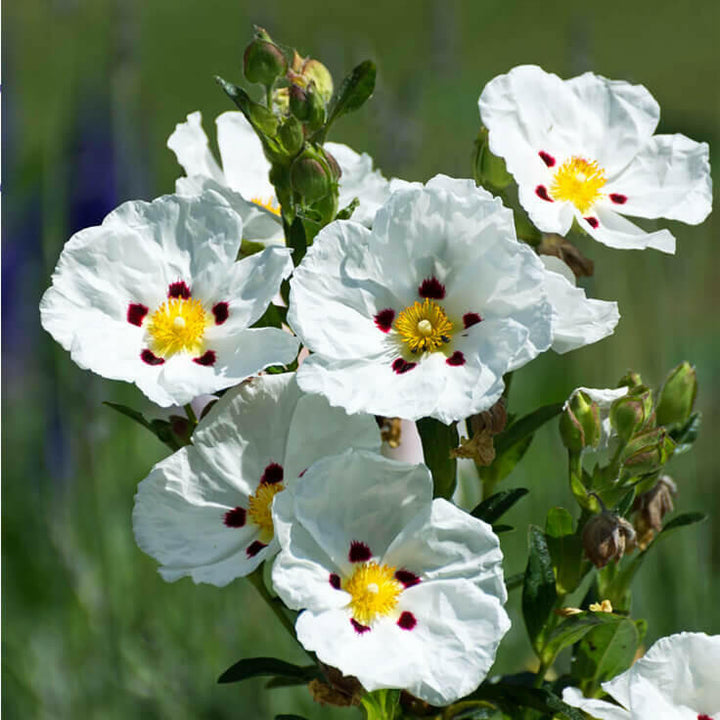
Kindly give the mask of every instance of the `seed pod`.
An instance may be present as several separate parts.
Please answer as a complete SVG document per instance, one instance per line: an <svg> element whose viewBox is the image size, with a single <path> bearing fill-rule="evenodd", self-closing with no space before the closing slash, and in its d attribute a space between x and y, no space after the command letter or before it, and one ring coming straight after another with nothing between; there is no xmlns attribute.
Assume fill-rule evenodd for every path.
<svg viewBox="0 0 720 720"><path fill-rule="evenodd" d="M596 567L602 568L612 559L619 560L625 552L631 552L635 546L635 532L631 524L623 518L619 517L608 511L604 511L589 520L583 529L582 542L586 555Z"/></svg>

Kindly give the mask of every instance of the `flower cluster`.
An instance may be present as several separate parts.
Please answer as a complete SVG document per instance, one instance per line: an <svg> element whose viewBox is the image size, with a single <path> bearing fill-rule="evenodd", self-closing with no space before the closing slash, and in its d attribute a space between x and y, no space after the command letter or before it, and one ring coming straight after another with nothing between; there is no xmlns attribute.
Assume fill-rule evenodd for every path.
<svg viewBox="0 0 720 720"><path fill-rule="evenodd" d="M616 302L588 298L567 263L518 238L513 210L474 180L438 175L424 184L384 179L368 156L323 139L336 117L365 102L375 69L361 64L332 99L332 79L320 62L285 51L260 29L245 55L245 77L266 87L266 105L254 102L241 88L221 81L241 111L224 113L215 121L222 166L212 157L199 112L189 114L167 141L187 175L177 180L176 194L123 204L96 227L80 231L67 243L41 305L41 322L78 365L111 379L131 381L158 406L186 405L202 393L220 395L199 422L188 410L189 433L171 436L176 452L156 465L138 487L132 521L138 545L157 560L162 578L223 586L248 574L261 583L265 560L281 612L295 620L296 639L317 658L323 681L331 685L336 672L356 678L364 692L398 688L433 706L447 705L478 691L510 626L500 544L492 524L513 502L493 495L469 514L450 500L455 483L458 421L490 446L478 468L487 490L523 453L502 437L527 445L539 419L505 424L509 375L546 351L568 352L611 336L620 318ZM491 152L502 158L517 182L520 202L540 232L566 235L573 226L612 247L675 249L668 230L645 233L622 215L701 222L711 210L707 146L680 135L653 135L660 110L646 89L588 74L567 81L526 65L490 81L478 100ZM646 387L628 382L615 391L577 390L566 404L560 429L571 459L572 490L590 520L571 534L599 568L629 552L630 524L615 506L629 487L647 492L638 506L658 532L672 502L652 508L664 441L680 442L694 402L654 406ZM674 711L673 717L719 717L720 699L705 666L720 666L717 638L685 633L659 642L634 667L601 687L621 704L583 697L578 689L566 688L565 701L605 719ZM530 637L546 671L551 622L623 622L609 601L541 618L532 603L540 554L528 563L524 607ZM417 421L427 466L383 458L379 430L386 417ZM569 578L551 545L548 593L569 593L583 577ZM589 548L599 522L613 541ZM478 419L489 413L504 420L491 431ZM666 681L688 671L677 691ZM593 449L594 469L581 465Z"/></svg>

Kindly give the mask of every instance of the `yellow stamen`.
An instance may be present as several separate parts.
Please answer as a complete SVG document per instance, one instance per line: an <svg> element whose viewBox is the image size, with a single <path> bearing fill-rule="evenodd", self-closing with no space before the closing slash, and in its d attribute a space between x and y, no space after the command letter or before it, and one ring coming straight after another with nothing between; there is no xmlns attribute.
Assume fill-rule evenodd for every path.
<svg viewBox="0 0 720 720"><path fill-rule="evenodd" d="M438 350L451 340L453 326L442 307L427 297L422 304L417 301L400 312L395 324L396 329L413 354L427 351L432 352Z"/></svg>
<svg viewBox="0 0 720 720"><path fill-rule="evenodd" d="M153 352L160 357L167 357L182 351L195 355L202 354L204 334L206 327L211 321L200 301L195 299L174 298L166 301L151 315L148 327L148 332L151 338L151 344Z"/></svg>
<svg viewBox="0 0 720 720"><path fill-rule="evenodd" d="M599 603L593 603L589 605L589 610L595 612L613 613L612 605L610 600L606 599Z"/></svg>
<svg viewBox="0 0 720 720"><path fill-rule="evenodd" d="M606 183L605 171L594 161L590 162L582 158L574 156L564 162L555 173L553 183L550 189L550 195L555 200L572 202L582 214L586 213L602 195L600 190Z"/></svg>
<svg viewBox="0 0 720 720"><path fill-rule="evenodd" d="M343 583L343 589L351 595L350 607L355 620L362 625L370 626L376 617L387 615L397 606L399 596L404 587L394 576L396 568L386 565L381 565L375 562L368 562L360 565L355 569L351 577Z"/></svg>
<svg viewBox="0 0 720 720"><path fill-rule="evenodd" d="M281 212L280 206L274 197L263 198L258 196L251 198L251 202L267 210L275 215L280 216Z"/></svg>
<svg viewBox="0 0 720 720"><path fill-rule="evenodd" d="M250 495L248 503L248 518L261 529L261 534L260 539L264 542L269 542L272 538L274 534L274 527L271 510L272 506L272 502L275 495L284 489L283 483L261 483L258 487L254 495Z"/></svg>

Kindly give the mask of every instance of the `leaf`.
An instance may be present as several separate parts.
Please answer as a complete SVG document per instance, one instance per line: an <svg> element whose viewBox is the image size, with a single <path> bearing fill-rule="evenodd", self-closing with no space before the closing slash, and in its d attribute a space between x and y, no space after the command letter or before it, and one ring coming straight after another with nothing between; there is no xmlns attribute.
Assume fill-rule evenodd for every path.
<svg viewBox="0 0 720 720"><path fill-rule="evenodd" d="M558 593L565 594L572 592L578 585L582 577L582 564L583 550L581 538L573 529L574 522L572 516L564 507L553 507L548 512L545 529L547 545L550 552L555 573Z"/></svg>
<svg viewBox="0 0 720 720"><path fill-rule="evenodd" d="M306 235L304 226L301 217L297 216L289 226L285 226L287 245L292 249L293 261L296 267L300 263L306 252Z"/></svg>
<svg viewBox="0 0 720 720"><path fill-rule="evenodd" d="M361 703L366 713L366 720L399 720L402 715L399 703L400 697L400 690L394 689L379 689L365 694L361 699Z"/></svg>
<svg viewBox="0 0 720 720"><path fill-rule="evenodd" d="M251 326L255 328L266 327L271 327L280 328L285 319L287 308L277 306L271 303L261 317Z"/></svg>
<svg viewBox="0 0 720 720"><path fill-rule="evenodd" d="M376 78L376 65L368 59L355 67L349 75L344 78L337 92L331 101L328 110L328 119L326 125L326 130L338 117L361 107L370 97L374 90Z"/></svg>
<svg viewBox="0 0 720 720"><path fill-rule="evenodd" d="M635 656L640 638L636 624L628 618L621 618L619 622L600 625L588 632L575 649L572 666L572 676L583 682L583 691L587 686L594 689L602 682L613 677L629 668Z"/></svg>
<svg viewBox="0 0 720 720"><path fill-rule="evenodd" d="M540 427L560 413L563 407L563 403L555 403L543 406L519 419L507 428L495 438L495 445L496 453L501 454L521 440L537 431Z"/></svg>
<svg viewBox="0 0 720 720"><path fill-rule="evenodd" d="M167 421L156 419L149 421L139 412L127 406L121 404L103 400L103 404L130 418L148 430L173 451L180 449L181 445L175 436L170 425Z"/></svg>
<svg viewBox="0 0 720 720"><path fill-rule="evenodd" d="M636 494L636 488L634 487L627 492L617 504L613 510L613 514L623 517L625 517L631 508Z"/></svg>
<svg viewBox="0 0 720 720"><path fill-rule="evenodd" d="M301 667L272 657L254 657L240 660L222 673L217 682L222 684L236 682L251 678L263 676L271 676L302 679L306 681L319 677L320 674L316 666Z"/></svg>
<svg viewBox="0 0 720 720"><path fill-rule="evenodd" d="M300 716L295 714L280 714L275 716L274 720L308 720L304 716Z"/></svg>
<svg viewBox="0 0 720 720"><path fill-rule="evenodd" d="M557 598L555 580L551 556L547 545L545 535L539 527L531 525L529 529L529 553L523 586L522 603L522 610L529 637L534 648L538 653L541 647L546 623L552 611Z"/></svg>
<svg viewBox="0 0 720 720"><path fill-rule="evenodd" d="M517 573L508 577L505 582L508 592L514 589L523 585L524 577L525 573Z"/></svg>
<svg viewBox="0 0 720 720"><path fill-rule="evenodd" d="M514 488L514 489L497 492L479 504L471 511L471 515L488 523L493 524L497 520L517 502L529 492L526 488Z"/></svg>
<svg viewBox="0 0 720 720"><path fill-rule="evenodd" d="M486 467L478 467L478 472L481 479L492 487L509 475L527 451L533 439L533 435L529 435L512 446L499 455L496 453L495 459L491 465Z"/></svg>
<svg viewBox="0 0 720 720"><path fill-rule="evenodd" d="M698 437L702 420L702 416L701 412L694 412L683 425L670 431L670 436L677 444L675 450L675 454L684 453L691 449L692 445Z"/></svg>
<svg viewBox="0 0 720 720"><path fill-rule="evenodd" d="M514 526L503 524L492 525L492 531L497 535L508 532L514 531Z"/></svg>
<svg viewBox="0 0 720 720"><path fill-rule="evenodd" d="M655 541L650 547L662 538L666 538L668 534L680 528L705 521L708 516L702 512L690 512L682 514L665 524Z"/></svg>
<svg viewBox="0 0 720 720"><path fill-rule="evenodd" d="M417 428L421 438L425 462L432 474L434 486L434 497L449 499L455 490L457 461L450 457L450 450L459 444L457 429L455 423L447 425L433 418L421 418L417 423Z"/></svg>
<svg viewBox="0 0 720 720"><path fill-rule="evenodd" d="M489 700L500 707L514 718L518 717L518 707L534 709L549 715L558 715L569 720L585 720L585 715L578 709L566 704L548 688L532 688L505 682L483 684L468 698Z"/></svg>
<svg viewBox="0 0 720 720"><path fill-rule="evenodd" d="M142 413L122 404L106 401L101 403L132 419L147 429L152 430L150 423L145 418Z"/></svg>
<svg viewBox="0 0 720 720"><path fill-rule="evenodd" d="M610 613L599 612L587 612L566 618L549 634L543 649L543 659L547 662L551 662L561 650L579 641L595 628L602 625L615 625L625 619L621 617Z"/></svg>
<svg viewBox="0 0 720 720"><path fill-rule="evenodd" d="M216 80L223 90L235 104L258 133L263 141L273 137L277 134L278 120L272 111L256 102L241 88L216 75ZM272 146L277 149L275 142Z"/></svg>

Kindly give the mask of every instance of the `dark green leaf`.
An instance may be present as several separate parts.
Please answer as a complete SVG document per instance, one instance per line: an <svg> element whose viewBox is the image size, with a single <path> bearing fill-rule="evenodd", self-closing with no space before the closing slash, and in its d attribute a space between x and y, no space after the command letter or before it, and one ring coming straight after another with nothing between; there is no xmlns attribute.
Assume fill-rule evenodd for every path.
<svg viewBox="0 0 720 720"><path fill-rule="evenodd" d="M288 228L286 225L286 233L287 245L293 250L293 261L296 267L300 263L306 252L306 235L304 226L301 217L296 216L292 223Z"/></svg>
<svg viewBox="0 0 720 720"><path fill-rule="evenodd" d="M496 453L501 454L521 440L534 433L543 425L561 412L563 407L563 403L555 403L543 406L519 419L507 428L495 438L495 445Z"/></svg>
<svg viewBox="0 0 720 720"><path fill-rule="evenodd" d="M232 683L255 677L266 676L271 676L303 679L307 681L320 676L316 666L302 667L271 657L256 657L254 658L247 658L239 661L226 670L218 679L218 683Z"/></svg>
<svg viewBox="0 0 720 720"><path fill-rule="evenodd" d="M492 525L492 530L496 535L508 532L514 531L514 526L503 524Z"/></svg>
<svg viewBox="0 0 720 720"><path fill-rule="evenodd" d="M455 423L447 425L433 418L423 418L416 423L422 442L425 463L431 471L434 484L434 497L450 498L455 490L457 460L450 457L450 451L457 446L459 442L457 430Z"/></svg>
<svg viewBox="0 0 720 720"><path fill-rule="evenodd" d="M103 401L103 404L132 419L147 429L152 430L150 423L145 418L142 413L122 404L107 401Z"/></svg>
<svg viewBox="0 0 720 720"><path fill-rule="evenodd" d="M216 75L216 80L224 91L241 111L250 123L262 137L261 140L274 137L277 132L278 121L274 114L268 108L253 101L243 89L229 82Z"/></svg>
<svg viewBox="0 0 720 720"><path fill-rule="evenodd" d="M556 578L558 592L565 594L573 591L578 585L582 577L582 559L583 551L581 539L574 530L573 518L565 508L555 507L549 510L546 520L545 532L547 544L551 555Z"/></svg>
<svg viewBox="0 0 720 720"><path fill-rule="evenodd" d="M475 699L485 699L491 701L514 718L518 717L518 707L534 709L549 715L558 715L569 720L585 720L584 714L578 709L564 703L560 698L547 688L532 688L505 682L483 684L469 697Z"/></svg>
<svg viewBox="0 0 720 720"><path fill-rule="evenodd" d="M254 323L253 327L257 328L264 327L271 327L280 328L285 320L285 317L288 309L284 307L279 307L271 303L268 307L263 315Z"/></svg>
<svg viewBox="0 0 720 720"><path fill-rule="evenodd" d="M305 685L309 682L306 678L272 677L265 685L265 689L273 689Z"/></svg>
<svg viewBox="0 0 720 720"><path fill-rule="evenodd" d="M512 590L522 586L524 581L525 573L517 573L508 577L505 582L508 592Z"/></svg>
<svg viewBox="0 0 720 720"><path fill-rule="evenodd" d="M656 543L661 538L665 538L670 533L680 528L705 521L708 516L702 512L691 512L682 514L665 524L662 530L656 539Z"/></svg>
<svg viewBox="0 0 720 720"><path fill-rule="evenodd" d="M533 439L533 435L529 435L507 449L501 454L496 454L495 459L491 465L486 467L478 467L478 472L481 479L491 487L502 480L509 475L527 451Z"/></svg>
<svg viewBox="0 0 720 720"><path fill-rule="evenodd" d="M598 612L588 612L568 617L558 624L548 636L543 649L543 656L546 661L552 661L561 650L579 641L595 628L602 625L616 625L625 619L610 613Z"/></svg>
<svg viewBox="0 0 720 720"><path fill-rule="evenodd" d="M344 220L351 219L352 215L357 207L360 205L359 200L356 196L347 206L339 210L335 218L339 220Z"/></svg>
<svg viewBox="0 0 720 720"><path fill-rule="evenodd" d="M631 509L636 493L636 488L634 487L627 492L617 504L613 510L613 513L624 518Z"/></svg>
<svg viewBox="0 0 720 720"><path fill-rule="evenodd" d="M519 500L529 492L526 488L514 488L516 489L507 490L496 493L479 504L471 511L471 515L490 524L495 522Z"/></svg>
<svg viewBox="0 0 720 720"><path fill-rule="evenodd" d="M675 454L679 454L688 451L697 438L700 430L702 415L700 412L694 412L683 425L670 431L670 436L677 444L675 450Z"/></svg>
<svg viewBox="0 0 720 720"><path fill-rule="evenodd" d="M338 117L361 107L373 93L376 79L376 66L372 61L368 60L356 66L350 74L345 77L329 106L328 119L326 127L330 126Z"/></svg>
<svg viewBox="0 0 720 720"><path fill-rule="evenodd" d="M274 720L307 720L302 716L294 714L280 714L275 716Z"/></svg>
<svg viewBox="0 0 720 720"><path fill-rule="evenodd" d="M180 449L181 445L178 441L172 430L170 423L164 420L156 419L149 421L139 412L124 405L104 400L103 404L130 418L148 430L173 451Z"/></svg>
<svg viewBox="0 0 720 720"><path fill-rule="evenodd" d="M529 553L523 586L522 609L525 622L531 642L538 653L541 648L546 624L552 612L556 599L556 588L552 562L544 533L539 527L531 525L529 529Z"/></svg>

